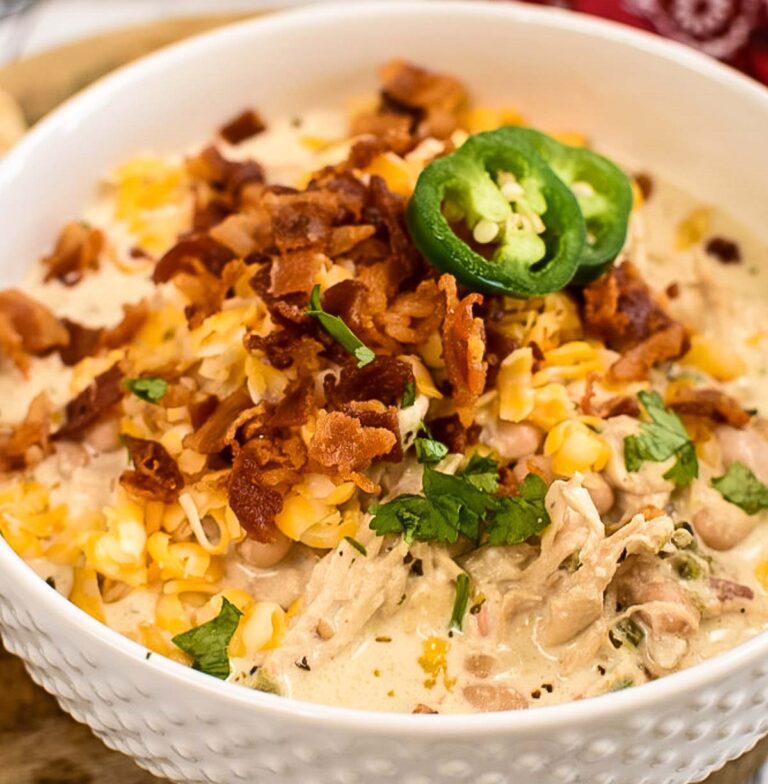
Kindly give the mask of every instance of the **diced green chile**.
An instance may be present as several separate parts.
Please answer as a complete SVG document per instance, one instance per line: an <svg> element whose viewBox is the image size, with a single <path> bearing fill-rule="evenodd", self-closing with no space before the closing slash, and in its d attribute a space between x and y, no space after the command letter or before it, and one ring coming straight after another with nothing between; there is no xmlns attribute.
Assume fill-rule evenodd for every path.
<svg viewBox="0 0 768 784"><path fill-rule="evenodd" d="M505 129L474 135L454 153L431 162L420 175L407 211L407 221L412 241L434 266L453 275L469 289L521 297L535 296L561 290L573 279L581 259L586 239L586 227L578 202L571 191L529 144L513 144ZM478 253L456 234L444 212L453 213L471 228L482 218L505 227L518 215L543 220L545 229L540 235L533 229L502 229L490 260ZM512 173L523 192L513 208L493 179L502 172Z"/></svg>
<svg viewBox="0 0 768 784"><path fill-rule="evenodd" d="M520 146L529 145L541 156L563 182L570 187L577 183L583 183L591 187L592 193L575 193L587 226L587 238L574 282L586 283L598 277L618 255L625 243L633 200L632 188L628 177L614 163L589 149L569 146L537 130L519 127L504 127L497 132L511 145Z"/></svg>

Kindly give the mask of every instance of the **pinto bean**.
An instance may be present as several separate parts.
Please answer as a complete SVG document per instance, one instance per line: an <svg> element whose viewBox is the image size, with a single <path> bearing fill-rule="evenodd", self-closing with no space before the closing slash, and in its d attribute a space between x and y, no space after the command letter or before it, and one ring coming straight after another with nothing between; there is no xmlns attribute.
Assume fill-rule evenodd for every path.
<svg viewBox="0 0 768 784"><path fill-rule="evenodd" d="M271 542L263 543L249 537L238 545L238 552L245 562L252 566L259 568L267 568L277 565L288 553L294 543L278 529L274 529L275 540Z"/></svg>
<svg viewBox="0 0 768 784"><path fill-rule="evenodd" d="M601 516L609 512L615 502L615 495L613 490L606 480L600 474L591 472L584 475L583 485L588 491L597 510Z"/></svg>
<svg viewBox="0 0 768 784"><path fill-rule="evenodd" d="M735 505L726 502L702 508L693 515L692 520L695 531L706 545L714 550L723 551L732 549L747 537L754 527L755 521Z"/></svg>
<svg viewBox="0 0 768 784"><path fill-rule="evenodd" d="M476 709L483 712L493 712L524 709L528 707L528 702L520 693L511 688L489 684L473 684L463 688L462 693L466 700Z"/></svg>

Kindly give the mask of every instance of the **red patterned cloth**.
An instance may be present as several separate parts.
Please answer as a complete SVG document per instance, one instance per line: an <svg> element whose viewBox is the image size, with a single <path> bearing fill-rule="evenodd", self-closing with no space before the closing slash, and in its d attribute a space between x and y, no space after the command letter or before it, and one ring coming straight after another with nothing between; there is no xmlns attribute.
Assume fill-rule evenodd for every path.
<svg viewBox="0 0 768 784"><path fill-rule="evenodd" d="M554 5L593 15L604 17L665 36L693 46L740 69L768 85L768 0L542 0L543 4Z"/></svg>

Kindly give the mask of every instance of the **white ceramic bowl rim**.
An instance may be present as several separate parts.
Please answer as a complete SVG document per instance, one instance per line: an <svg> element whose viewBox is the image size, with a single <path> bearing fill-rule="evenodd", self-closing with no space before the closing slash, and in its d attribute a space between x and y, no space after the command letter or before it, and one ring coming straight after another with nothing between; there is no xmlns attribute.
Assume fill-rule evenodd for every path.
<svg viewBox="0 0 768 784"><path fill-rule="evenodd" d="M386 732L392 734L467 738L484 732L524 730L550 732L561 727L576 726L597 713L604 717L638 711L662 700L674 700L679 694L696 692L763 656L768 658L768 631L713 659L647 684L590 699L526 711L477 714L417 715L368 711L309 703L252 690L237 684L220 681L154 653L146 662L147 667L156 668L180 685L199 690L203 700L206 694L259 707L266 715L296 716L321 726L329 724L358 733ZM156 69L182 64L192 51L202 56L207 45L229 37L235 46L239 35L245 40L254 26L278 36L282 30L340 15L381 14L396 0L366 1L352 4L340 2L293 9L233 24L173 45L113 72L72 98L38 124L0 164L0 189L9 185L46 137L76 121L86 105L108 106L112 88L151 76ZM490 19L510 16L520 23L531 22L618 42L721 83L750 101L768 105L768 90L739 72L681 44L615 23L555 8L477 0L427 0L437 14L446 11L456 16L482 14ZM44 583L0 536L0 567L29 592L31 603L49 603L67 625L109 647L115 655L146 659L147 649L92 618ZM398 2L398 14L420 13L424 2Z"/></svg>

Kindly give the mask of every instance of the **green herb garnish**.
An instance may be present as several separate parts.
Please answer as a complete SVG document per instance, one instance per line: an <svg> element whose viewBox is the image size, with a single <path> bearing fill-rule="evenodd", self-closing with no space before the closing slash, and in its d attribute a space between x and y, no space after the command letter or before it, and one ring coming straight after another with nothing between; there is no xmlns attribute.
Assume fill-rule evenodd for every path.
<svg viewBox="0 0 768 784"><path fill-rule="evenodd" d="M168 384L164 379L155 377L127 378L124 383L127 389L135 396L147 402L155 404L159 402L167 392Z"/></svg>
<svg viewBox="0 0 768 784"><path fill-rule="evenodd" d="M210 621L172 638L174 644L193 658L193 668L212 676L223 680L230 676L230 664L227 648L238 626L242 612L233 604L223 597L221 610L218 616Z"/></svg>
<svg viewBox="0 0 768 784"><path fill-rule="evenodd" d="M453 609L449 625L450 630L461 631L469 600L470 582L468 575L466 573L462 573L457 576L456 585L456 596L454 602Z"/></svg>
<svg viewBox="0 0 768 784"><path fill-rule="evenodd" d="M498 485L498 466L492 459L475 455L464 470L456 475L439 472L426 465L423 476L423 495L403 494L389 502L371 507L373 516L369 527L379 535L401 533L408 544L414 541L432 541L455 543L461 534L474 541L480 540L484 524L491 544L513 544L521 542L544 529L550 521L543 501L547 488L542 479L530 474L520 487L520 495L503 497L495 495Z"/></svg>
<svg viewBox="0 0 768 784"><path fill-rule="evenodd" d="M320 287L318 283L312 290L307 310L308 315L316 317L326 332L344 348L357 359L357 367L362 368L375 360L376 356L372 350L364 345L340 317L327 313L322 307L320 299Z"/></svg>
<svg viewBox="0 0 768 784"><path fill-rule="evenodd" d="M663 476L679 487L684 487L698 476L698 463L693 442L677 414L665 408L661 396L656 392L649 393L642 390L638 395L652 422L641 422L641 434L629 436L624 440L624 455L625 465L628 471L638 471L645 461L662 462L672 457L677 457L676 462Z"/></svg>
<svg viewBox="0 0 768 784"><path fill-rule="evenodd" d="M367 558L367 551L365 547L357 540L350 536L345 536L343 539L362 555Z"/></svg>
<svg viewBox="0 0 768 784"><path fill-rule="evenodd" d="M728 501L739 507L749 515L753 515L768 508L768 486L762 483L748 467L739 461L732 462L723 476L712 479L711 484Z"/></svg>
<svg viewBox="0 0 768 784"><path fill-rule="evenodd" d="M407 408L411 406L415 403L416 395L416 387L414 381L407 381L404 387L401 402L401 408Z"/></svg>
<svg viewBox="0 0 768 784"><path fill-rule="evenodd" d="M502 497L494 514L487 527L488 538L491 545L513 545L522 543L532 536L536 535L549 525L550 520L545 504L547 486L542 478L530 472L519 486L519 495Z"/></svg>
<svg viewBox="0 0 768 784"><path fill-rule="evenodd" d="M448 447L441 442L431 438L417 437L414 442L414 445L417 459L419 463L428 464L432 464L440 462L448 453Z"/></svg>

